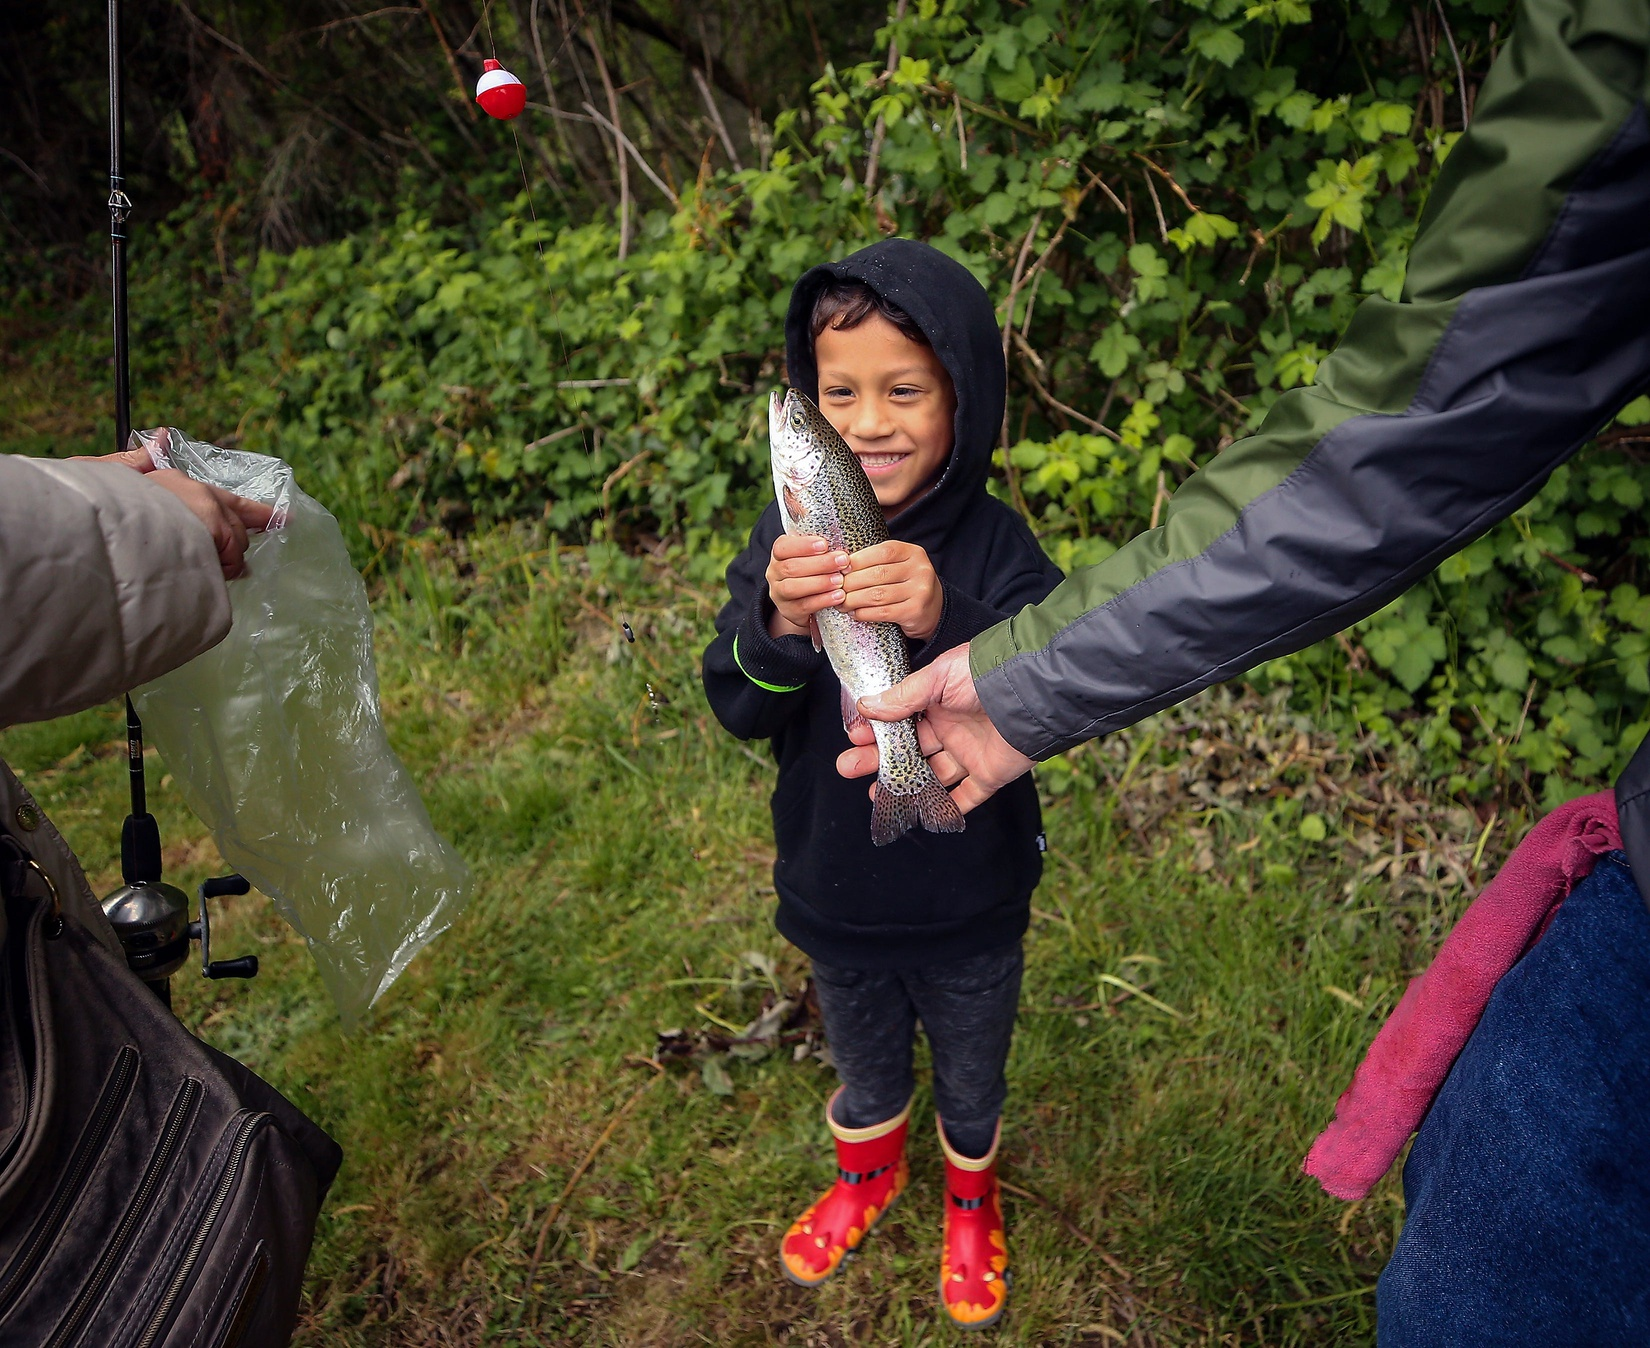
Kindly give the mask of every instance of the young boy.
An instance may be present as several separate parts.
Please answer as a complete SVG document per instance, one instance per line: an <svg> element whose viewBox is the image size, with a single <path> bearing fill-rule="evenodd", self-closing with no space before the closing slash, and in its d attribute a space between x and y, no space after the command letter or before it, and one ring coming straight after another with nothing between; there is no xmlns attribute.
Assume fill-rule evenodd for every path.
<svg viewBox="0 0 1650 1348"><path fill-rule="evenodd" d="M888 520L890 541L851 556L829 552L821 539L785 535L776 504L769 504L727 575L730 596L703 664L708 701L725 727L740 738L770 738L780 771L773 798L779 930L812 958L815 985L840 1085L826 1109L841 1171L836 1184L794 1223L782 1241L782 1266L792 1280L812 1287L831 1275L906 1185L904 1148L913 1089L912 1047L919 1019L930 1043L947 1193L941 1271L943 1303L953 1322L977 1328L996 1321L1005 1306L1007 1254L995 1174L1006 1061L1017 1004L1030 897L1041 875L1041 823L1036 791L1027 776L969 815L963 834L910 833L884 848L873 847L866 785L839 777L833 760L846 746L837 678L808 635L812 614L835 605L862 620L897 623L909 640L914 668L1044 596L1062 579L1021 519L985 491L992 449L1003 418L1006 382L999 327L988 295L964 267L924 244L895 238L807 272L793 290L786 328L789 382L816 402L862 463Z"/></svg>

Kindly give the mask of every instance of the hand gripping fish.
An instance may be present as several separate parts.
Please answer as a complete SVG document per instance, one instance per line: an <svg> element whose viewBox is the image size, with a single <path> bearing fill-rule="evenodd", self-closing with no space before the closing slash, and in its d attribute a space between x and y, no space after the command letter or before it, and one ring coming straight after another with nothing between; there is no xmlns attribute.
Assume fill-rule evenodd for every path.
<svg viewBox="0 0 1650 1348"><path fill-rule="evenodd" d="M862 466L842 437L807 397L792 390L770 395L769 418L772 469L782 517L788 534L822 536L832 549L853 553L889 539L885 518ZM935 833L960 833L965 827L963 816L922 755L913 719L896 722L870 722L879 748L879 772L872 812L872 841L879 846L890 843L918 824ZM839 608L825 608L815 615L819 634L815 645L822 645L841 684L844 727L862 722L856 700L891 688L910 673L909 655L904 634L896 623L858 621Z"/></svg>

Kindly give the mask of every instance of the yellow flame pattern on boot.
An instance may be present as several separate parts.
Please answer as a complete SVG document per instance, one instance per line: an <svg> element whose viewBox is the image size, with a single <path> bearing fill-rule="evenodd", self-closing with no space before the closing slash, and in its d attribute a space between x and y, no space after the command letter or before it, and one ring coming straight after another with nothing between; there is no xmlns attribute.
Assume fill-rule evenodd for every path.
<svg viewBox="0 0 1650 1348"><path fill-rule="evenodd" d="M845 1257L856 1248L904 1190L910 1174L904 1152L910 1104L894 1118L866 1128L850 1129L836 1123L831 1115L834 1096L825 1113L836 1145L839 1178L790 1226L781 1242L781 1265L788 1279L806 1287L817 1286L836 1272Z"/></svg>

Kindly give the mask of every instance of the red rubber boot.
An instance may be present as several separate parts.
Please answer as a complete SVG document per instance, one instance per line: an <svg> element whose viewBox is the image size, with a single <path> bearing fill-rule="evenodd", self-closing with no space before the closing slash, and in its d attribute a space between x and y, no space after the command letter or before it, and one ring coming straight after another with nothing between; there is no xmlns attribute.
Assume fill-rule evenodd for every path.
<svg viewBox="0 0 1650 1348"><path fill-rule="evenodd" d="M1008 1289L1006 1236L1000 1207L996 1163L1000 1125L987 1157L976 1159L962 1157L951 1148L941 1124L939 1130L944 1159L946 1198L940 1282L941 1303L952 1322L963 1329L982 1329L995 1323L1005 1311Z"/></svg>
<svg viewBox="0 0 1650 1348"><path fill-rule="evenodd" d="M846 1255L855 1249L907 1186L908 1172L905 1150L910 1105L889 1121L863 1128L845 1128L834 1120L832 1109L841 1088L827 1105L826 1118L834 1138L839 1170L838 1181L791 1225L781 1244L781 1266L789 1280L806 1287L817 1286L836 1271Z"/></svg>

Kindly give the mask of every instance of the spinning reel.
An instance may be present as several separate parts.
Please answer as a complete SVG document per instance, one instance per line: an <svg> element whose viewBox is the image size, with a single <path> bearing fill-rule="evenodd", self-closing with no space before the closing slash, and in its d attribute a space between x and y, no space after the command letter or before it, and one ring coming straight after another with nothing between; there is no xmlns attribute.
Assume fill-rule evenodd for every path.
<svg viewBox="0 0 1650 1348"><path fill-rule="evenodd" d="M188 895L181 889L162 880L162 859L157 820L147 811L141 724L128 698L128 755L132 808L123 825L121 846L123 885L102 900L102 907L123 947L129 968L170 1007L170 977L188 961L190 941L200 941L202 975L208 979L253 978L260 970L257 956L249 956L213 961L210 950L209 899L249 893L250 884L238 873L208 879L199 886L199 919L190 921Z"/></svg>

